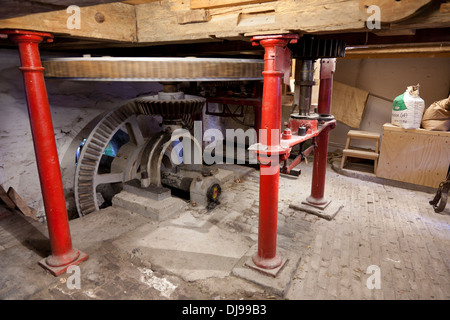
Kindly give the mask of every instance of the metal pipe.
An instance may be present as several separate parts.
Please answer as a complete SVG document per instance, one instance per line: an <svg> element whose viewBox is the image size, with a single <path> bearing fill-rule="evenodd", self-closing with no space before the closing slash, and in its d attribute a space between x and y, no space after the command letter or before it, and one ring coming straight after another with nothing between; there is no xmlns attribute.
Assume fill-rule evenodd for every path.
<svg viewBox="0 0 450 320"><path fill-rule="evenodd" d="M259 44L265 48L265 65L263 73L264 78L260 128L259 143L266 147L265 154L258 153L260 164L259 220L258 241L258 249L252 260L256 266L265 269L274 269L282 265L282 260L277 251L277 228L279 181L280 159L289 154L290 150L283 149L280 144L282 80L290 72L291 54L286 46L293 38L297 39L297 35L280 35L276 36L266 36L254 37L252 41L259 40Z"/></svg>
<svg viewBox="0 0 450 320"><path fill-rule="evenodd" d="M306 199L307 202L314 205L325 205L328 201L324 198L325 186L325 180L327 164L327 157L329 132L332 128L328 126L321 132L317 138L317 144L318 146L314 153L314 159L312 181L311 192L310 196ZM336 58L332 58L330 59L322 59L321 62L320 81L318 107L318 113L324 115L329 115L331 110L331 97L332 93L333 75L335 70Z"/></svg>
<svg viewBox="0 0 450 320"><path fill-rule="evenodd" d="M41 41L52 42L52 34L17 30L2 30L0 33L7 34L10 39L18 45L21 63L20 69L23 73L25 90L36 159L38 170L52 252L50 256L39 263L55 275L62 274L70 265L79 263L89 257L76 249L72 248L72 244L60 169L51 115L43 73L44 69L41 64L38 46Z"/></svg>

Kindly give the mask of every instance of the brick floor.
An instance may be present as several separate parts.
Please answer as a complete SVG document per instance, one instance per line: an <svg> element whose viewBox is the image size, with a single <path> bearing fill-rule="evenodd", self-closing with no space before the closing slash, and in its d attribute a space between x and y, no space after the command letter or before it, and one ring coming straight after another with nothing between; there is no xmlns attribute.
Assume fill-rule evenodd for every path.
<svg viewBox="0 0 450 320"><path fill-rule="evenodd" d="M435 213L429 203L434 194L404 189L356 179L340 175L329 168L327 173L326 194L330 199L342 203L344 207L333 220L329 221L289 208L290 202L301 202L310 194L311 165L302 164L302 176L297 179L284 176L280 178L278 233L278 246L300 253L302 258L297 272L294 277L286 298L291 299L450 299L450 211L448 207L442 214ZM257 229L259 173L255 172L244 179L243 183L229 186L225 193L220 210L248 213L243 220L241 215L226 215L218 224L227 227L241 225L240 232L249 232L252 239L257 240ZM367 282L372 273L367 273L368 266L377 266L380 271L381 289L368 289Z"/></svg>
<svg viewBox="0 0 450 320"><path fill-rule="evenodd" d="M301 256L299 266L293 277L285 298L293 300L304 299L450 299L450 210L449 205L442 214L435 213L429 203L434 194L398 188L360 180L340 175L330 169L327 173L326 195L334 201L345 205L332 221L289 208L290 203L303 201L310 193L311 163L301 165L302 175L298 178L280 177L278 233L278 247L293 251ZM120 253L108 240L94 244L84 239L91 253L90 259L82 265L84 272L84 293L67 290L65 284L47 274L34 262L39 260L35 253L24 247L13 237L8 237L12 239L1 248L3 274L0 278L0 298L65 299L165 299L159 292L142 283L134 258L127 253ZM201 212L192 207L191 214L199 223L207 221L231 233L239 233L256 242L258 237L258 216L259 172L255 171L243 179L243 183L233 183L223 189L221 204L210 212ZM202 299L231 298L262 299L272 294L247 283L243 280L232 276L225 278L211 278L198 282L183 283L182 279L172 276L168 279L178 287L169 299ZM366 273L370 265L380 270L380 289L369 289L367 284L372 274ZM119 221L119 212L101 225L101 231L105 232ZM26 277L22 280L34 285L25 291L21 289L20 274ZM25 251L21 260L17 259L19 249ZM4 233L8 235L12 228L7 228ZM124 225L129 225L128 220L123 220ZM160 277L170 277L163 272ZM130 215L130 219L136 219L136 215ZM39 288L40 282L47 288Z"/></svg>
<svg viewBox="0 0 450 320"><path fill-rule="evenodd" d="M329 170L327 174L326 193L332 200L341 202L345 206L332 221L315 219L307 233L303 232L303 237L312 239L309 252L303 258L298 272L287 295L288 299L450 299L450 293L450 211L448 207L442 214L436 214L428 203L434 195L421 192L387 186L343 176ZM302 186L302 196L309 194L310 167L303 167L303 176L297 181L283 179L281 190ZM381 277L381 289L367 289L367 280L372 274L365 273L370 265L379 266ZM301 219L312 219L300 212L290 212ZM291 194L282 191L282 197L290 198Z"/></svg>

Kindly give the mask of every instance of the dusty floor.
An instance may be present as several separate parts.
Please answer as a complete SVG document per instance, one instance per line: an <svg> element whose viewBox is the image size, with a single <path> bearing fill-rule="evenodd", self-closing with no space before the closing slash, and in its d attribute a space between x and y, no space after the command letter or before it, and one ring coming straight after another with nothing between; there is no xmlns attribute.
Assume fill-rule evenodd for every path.
<svg viewBox="0 0 450 320"><path fill-rule="evenodd" d="M433 194L393 187L343 176L329 169L327 173L326 195L345 207L330 221L288 208L291 202L300 202L310 193L311 165L303 164L300 178L280 177L278 243L279 249L299 257L299 261L289 261L294 271L287 282L277 283L285 288L275 291L270 283L266 285L266 275L261 275L262 282L247 281L234 271L257 241L259 173L254 171L245 177L241 183L235 181L224 188L221 204L210 212L186 205L186 210L162 222L155 222L138 214L111 207L70 222L73 243L75 247L89 254L89 259L80 265L78 288L74 273L67 273L55 278L44 270L36 263L50 253L45 225L24 219L19 213L0 208L0 299L167 299L171 300L192 299L220 300L225 299L422 299L450 299L450 210L449 206L440 214L435 213L428 203ZM373 267L378 271L379 278L373 278ZM379 286L370 290L368 282Z"/></svg>

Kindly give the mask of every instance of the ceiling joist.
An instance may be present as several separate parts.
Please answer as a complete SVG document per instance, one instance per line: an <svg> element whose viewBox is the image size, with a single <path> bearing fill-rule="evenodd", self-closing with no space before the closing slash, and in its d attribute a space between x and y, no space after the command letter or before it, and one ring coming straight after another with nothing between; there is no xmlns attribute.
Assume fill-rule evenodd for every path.
<svg viewBox="0 0 450 320"><path fill-rule="evenodd" d="M398 1L392 6L392 0L315 0L308 1L288 0L227 0L223 1L209 0L130 0L124 1L104 0L100 1L84 0L77 1L79 22L78 28L69 22L76 18L73 11L67 10L73 1L65 0L40 0L36 6L45 7L44 12L34 13L27 7L28 0L5 0L4 7L14 7L16 11L12 17L5 17L0 14L0 28L21 29L50 32L55 35L55 42L45 46L50 49L95 48L156 46L191 43L219 43L240 40L249 42L251 35L286 33L313 34L318 37L327 36L342 38L354 45L385 44L405 41L410 42L450 41L448 33L450 26L450 11L446 1L419 0L406 0ZM368 2L378 5L384 15L379 29L370 28L367 22L372 13L368 9ZM425 30L436 30L431 37L422 37ZM351 43L361 35L365 37L360 43ZM4 45L8 40L1 40Z"/></svg>

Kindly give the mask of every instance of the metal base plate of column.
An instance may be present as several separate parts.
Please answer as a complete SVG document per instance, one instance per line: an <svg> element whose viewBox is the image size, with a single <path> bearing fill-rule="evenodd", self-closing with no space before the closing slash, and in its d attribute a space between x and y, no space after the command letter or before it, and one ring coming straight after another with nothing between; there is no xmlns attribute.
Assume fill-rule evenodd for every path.
<svg viewBox="0 0 450 320"><path fill-rule="evenodd" d="M272 269L268 269L262 268L256 265L253 260L253 257L251 257L245 262L245 266L246 266L253 269L258 271L264 274L272 277L276 277L286 264L288 261L288 259L284 257L281 257L281 262L280 266L277 267Z"/></svg>
<svg viewBox="0 0 450 320"><path fill-rule="evenodd" d="M269 270L259 268L254 265L252 258L256 253L259 245L255 244L247 252L236 264L232 271L233 275L265 287L268 291L284 297L289 289L292 282L292 279L298 268L301 260L299 253L295 251L285 249L282 247L278 247L277 250L279 254L282 258L282 262L281 266L275 269Z"/></svg>
<svg viewBox="0 0 450 320"><path fill-rule="evenodd" d="M67 270L70 266L77 265L84 261L88 259L89 256L85 253L81 251L78 250L79 254L77 258L72 262L66 265L62 266L50 266L47 262L47 258L45 258L39 261L39 265L48 271L54 276L58 276L67 271Z"/></svg>
<svg viewBox="0 0 450 320"><path fill-rule="evenodd" d="M325 210L327 206L331 203L331 200L325 200L321 202L323 203L315 203L308 201L308 199L304 200L306 201L302 201L302 204L305 205L313 207L321 210Z"/></svg>
<svg viewBox="0 0 450 320"><path fill-rule="evenodd" d="M300 205L293 204L289 204L289 208L296 210L301 211L308 213L313 214L327 220L332 220L343 207L343 205L339 203L335 202L329 201L322 205L314 205L304 201Z"/></svg>

